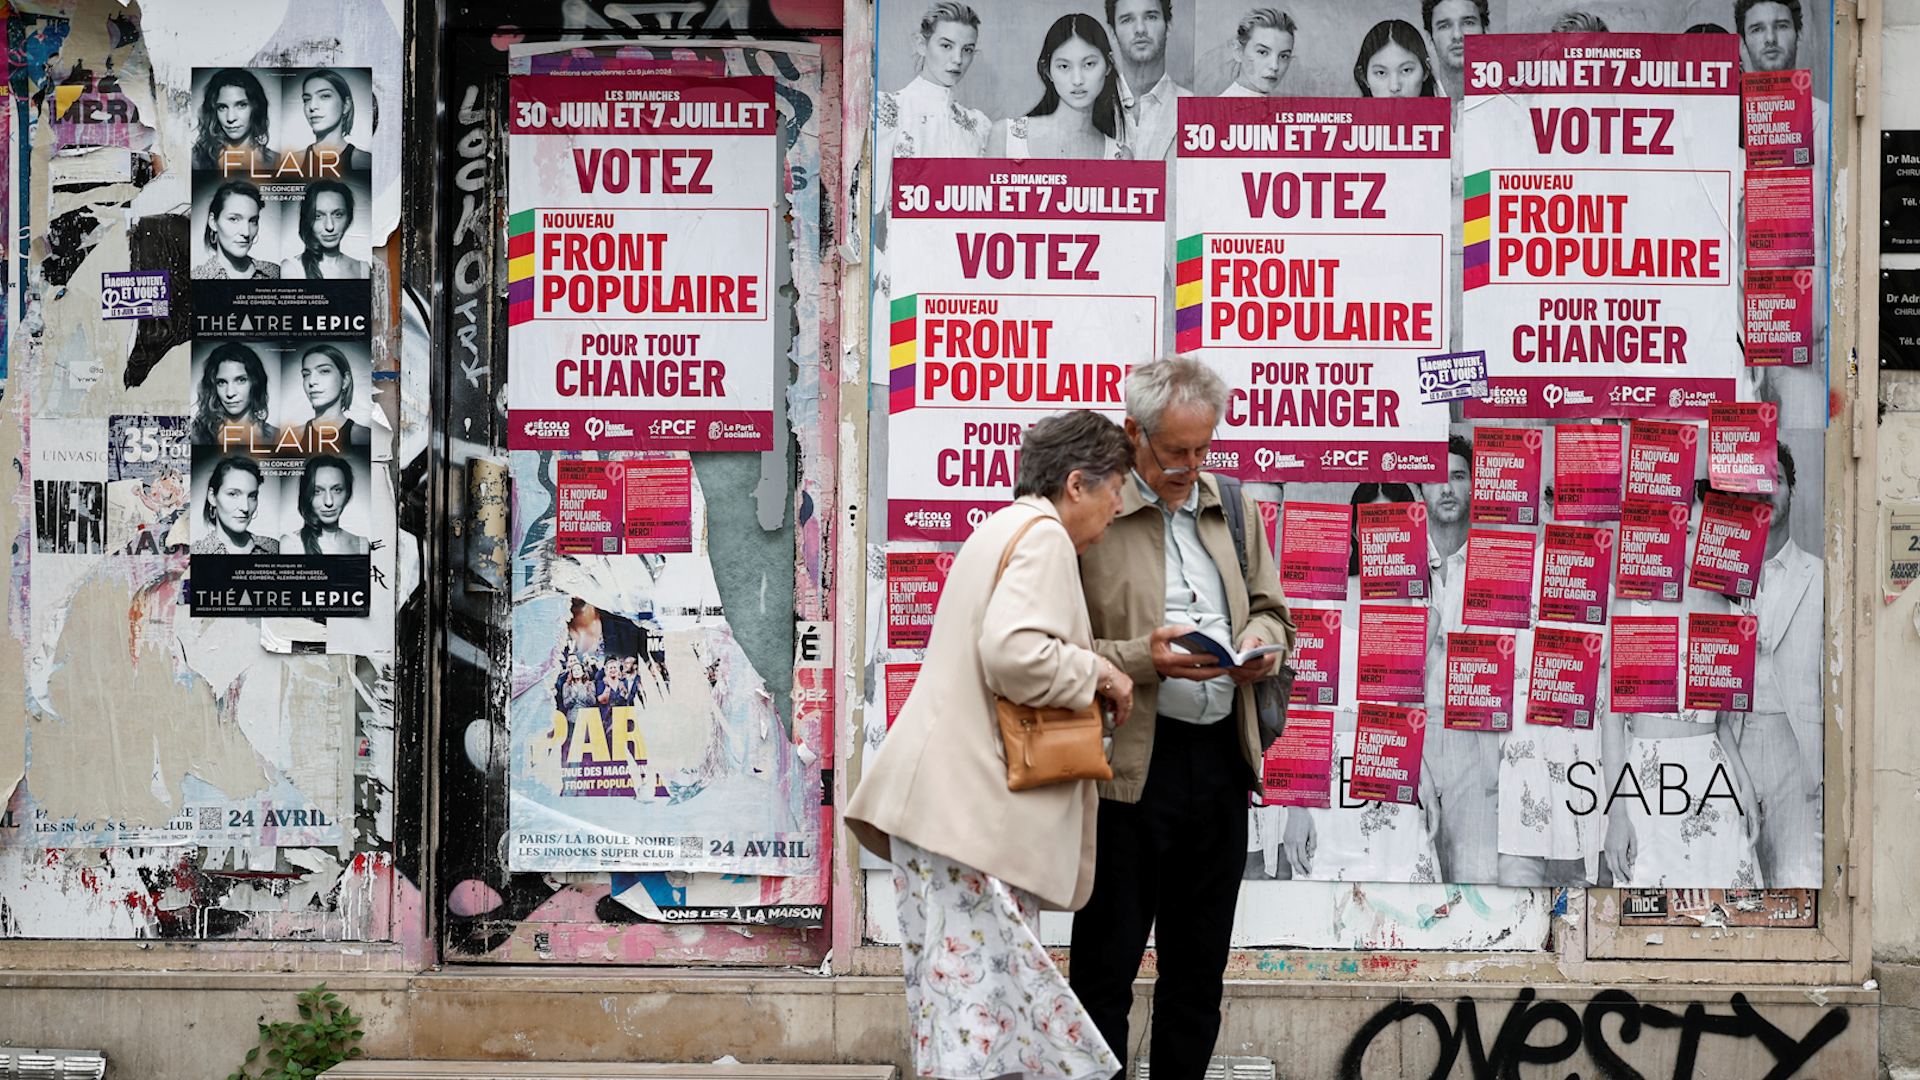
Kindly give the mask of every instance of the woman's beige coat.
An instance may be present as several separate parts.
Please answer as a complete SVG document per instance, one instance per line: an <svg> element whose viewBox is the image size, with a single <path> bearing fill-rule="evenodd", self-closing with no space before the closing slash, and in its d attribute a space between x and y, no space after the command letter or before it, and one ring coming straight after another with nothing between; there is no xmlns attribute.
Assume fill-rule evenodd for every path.
<svg viewBox="0 0 1920 1080"><path fill-rule="evenodd" d="M914 687L883 744L871 754L844 816L864 846L885 857L892 834L1032 892L1048 908L1074 910L1086 904L1093 883L1097 795L1093 781L1059 783L1014 793L1007 788L1004 752L994 704L995 693L1025 705L1082 708L1092 701L1101 668L1092 640L1073 544L1050 500L1026 496L984 521L955 557L939 602L925 659ZM1037 513L1052 519L1034 526L1021 540L996 590L993 577L1008 540Z"/></svg>

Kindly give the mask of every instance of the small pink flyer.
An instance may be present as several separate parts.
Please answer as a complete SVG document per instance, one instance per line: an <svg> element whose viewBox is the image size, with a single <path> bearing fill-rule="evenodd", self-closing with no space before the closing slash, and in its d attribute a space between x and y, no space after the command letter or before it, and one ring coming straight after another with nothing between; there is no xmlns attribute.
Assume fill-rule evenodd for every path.
<svg viewBox="0 0 1920 1080"><path fill-rule="evenodd" d="M1279 574L1283 592L1290 599L1345 600L1353 507L1348 504L1289 502L1281 507Z"/></svg>
<svg viewBox="0 0 1920 1080"><path fill-rule="evenodd" d="M887 648L922 649L927 647L936 606L954 556L951 552L914 551L887 553Z"/></svg>
<svg viewBox="0 0 1920 1080"><path fill-rule="evenodd" d="M1745 179L1746 251L1748 268L1812 267L1816 260L1814 237L1815 213L1813 171L1809 167L1746 173Z"/></svg>
<svg viewBox="0 0 1920 1080"><path fill-rule="evenodd" d="M1290 705L1329 707L1341 704L1338 700L1342 623L1342 614L1339 608L1292 607L1291 611L1296 627L1295 648L1288 661L1296 673Z"/></svg>
<svg viewBox="0 0 1920 1080"><path fill-rule="evenodd" d="M1612 529L1550 524L1544 530L1539 610L1539 619L1605 625L1610 604L1609 585L1612 574L1615 537Z"/></svg>
<svg viewBox="0 0 1920 1080"><path fill-rule="evenodd" d="M1444 725L1448 729L1497 732L1510 730L1515 698L1515 634L1450 633L1447 638Z"/></svg>
<svg viewBox="0 0 1920 1080"><path fill-rule="evenodd" d="M1427 717L1424 709L1362 702L1359 709L1349 792L1354 799L1411 804L1416 801Z"/></svg>
<svg viewBox="0 0 1920 1080"><path fill-rule="evenodd" d="M1741 76L1745 143L1748 170L1811 167L1814 163L1814 133L1811 72L1806 69L1746 73Z"/></svg>
<svg viewBox="0 0 1920 1080"><path fill-rule="evenodd" d="M1690 513L1688 504L1644 501L1630 498L1623 503L1617 555L1616 594L1625 599L1676 601L1681 599Z"/></svg>
<svg viewBox="0 0 1920 1080"><path fill-rule="evenodd" d="M1621 615L1613 623L1611 659L1611 711L1615 713L1669 713L1678 711L1679 619L1675 616L1638 617Z"/></svg>
<svg viewBox="0 0 1920 1080"><path fill-rule="evenodd" d="M1797 365L1810 363L1814 338L1815 269L1802 267L1787 269L1750 269L1745 272L1745 359L1748 366Z"/></svg>
<svg viewBox="0 0 1920 1080"><path fill-rule="evenodd" d="M1531 625L1531 600L1535 536L1530 532L1511 532L1471 528L1468 539L1463 594L1463 613L1466 624L1525 629Z"/></svg>
<svg viewBox="0 0 1920 1080"><path fill-rule="evenodd" d="M884 712L886 727L890 730L904 705L914 685L922 665L916 663L884 665Z"/></svg>
<svg viewBox="0 0 1920 1080"><path fill-rule="evenodd" d="M1357 669L1357 694L1362 701L1421 703L1424 699L1424 677L1428 608L1364 604L1360 608L1360 621Z"/></svg>
<svg viewBox="0 0 1920 1080"><path fill-rule="evenodd" d="M1689 505L1693 498L1699 429L1696 424L1650 420L1633 420L1630 429L1626 484L1622 498Z"/></svg>
<svg viewBox="0 0 1920 1080"><path fill-rule="evenodd" d="M1542 628L1535 632L1526 721L1530 724L1550 726L1568 726L1585 729L1593 726L1604 634L1549 628Z"/></svg>
<svg viewBox="0 0 1920 1080"><path fill-rule="evenodd" d="M621 480L625 463L562 458L556 462L555 511L555 543L557 553L567 555L612 555L621 553L623 544L623 493Z"/></svg>
<svg viewBox="0 0 1920 1080"><path fill-rule="evenodd" d="M1710 490L1706 497L1688 583L1689 587L1739 598L1752 598L1756 593L1773 509L1770 504Z"/></svg>
<svg viewBox="0 0 1920 1080"><path fill-rule="evenodd" d="M1426 599L1429 595L1427 508L1424 502L1361 505L1357 507L1361 589L1361 600Z"/></svg>
<svg viewBox="0 0 1920 1080"><path fill-rule="evenodd" d="M693 551L691 498L693 465L688 459L630 459L616 464L624 465L625 527L625 554L685 553Z"/></svg>
<svg viewBox="0 0 1920 1080"><path fill-rule="evenodd" d="M1478 524L1532 525L1539 521L1541 463L1544 432L1537 428L1479 427L1474 430L1473 471L1469 521Z"/></svg>
<svg viewBox="0 0 1920 1080"><path fill-rule="evenodd" d="M1777 469L1778 405L1770 402L1744 403L1716 403L1709 405L1708 450L1709 479L1712 487L1720 491L1769 494L1775 490Z"/></svg>
<svg viewBox="0 0 1920 1080"><path fill-rule="evenodd" d="M1689 615L1685 704L1687 708L1745 712L1751 710L1754 690L1758 623L1756 617L1749 615L1720 615L1696 613Z"/></svg>
<svg viewBox="0 0 1920 1080"><path fill-rule="evenodd" d="M1284 733L1267 748L1262 765L1262 803L1269 805L1329 808L1332 804L1334 742L1333 731L1334 713L1327 711L1289 711Z"/></svg>
<svg viewBox="0 0 1920 1080"><path fill-rule="evenodd" d="M1554 515L1561 522L1618 521L1622 496L1623 469L1622 429L1615 424L1563 424L1555 427Z"/></svg>

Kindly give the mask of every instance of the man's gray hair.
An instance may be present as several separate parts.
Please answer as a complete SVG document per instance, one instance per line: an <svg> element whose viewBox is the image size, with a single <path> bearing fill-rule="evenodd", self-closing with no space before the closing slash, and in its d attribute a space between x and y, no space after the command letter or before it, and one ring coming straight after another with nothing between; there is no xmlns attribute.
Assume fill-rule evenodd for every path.
<svg viewBox="0 0 1920 1080"><path fill-rule="evenodd" d="M1126 380L1126 414L1149 432L1159 431L1166 410L1192 405L1204 407L1212 412L1216 423L1223 417L1229 400L1229 388L1222 378L1199 360L1190 357L1174 356L1133 367Z"/></svg>

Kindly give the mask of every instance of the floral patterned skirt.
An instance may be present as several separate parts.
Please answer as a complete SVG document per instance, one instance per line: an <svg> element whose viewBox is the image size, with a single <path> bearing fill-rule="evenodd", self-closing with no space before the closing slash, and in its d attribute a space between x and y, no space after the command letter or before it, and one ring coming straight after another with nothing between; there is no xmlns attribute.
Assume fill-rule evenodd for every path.
<svg viewBox="0 0 1920 1080"><path fill-rule="evenodd" d="M1038 939L1038 899L987 874L892 837L893 879L899 906L906 994L916 1074L948 1080L981 1080L1019 1073L1056 1080L1107 1078L1119 1069L1118 1061Z"/></svg>

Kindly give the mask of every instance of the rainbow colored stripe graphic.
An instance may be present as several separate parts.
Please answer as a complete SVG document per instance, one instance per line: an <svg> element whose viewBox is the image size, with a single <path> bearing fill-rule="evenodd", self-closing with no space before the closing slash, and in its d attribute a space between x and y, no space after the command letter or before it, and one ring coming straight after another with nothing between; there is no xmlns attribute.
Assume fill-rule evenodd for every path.
<svg viewBox="0 0 1920 1080"><path fill-rule="evenodd" d="M891 303L891 322L889 358L890 378L889 414L894 414L914 408L917 382L918 295L914 294L894 299Z"/></svg>
<svg viewBox="0 0 1920 1080"><path fill-rule="evenodd" d="M1490 170L1464 177L1463 239L1464 253L1464 289L1469 290L1489 285L1490 252Z"/></svg>
<svg viewBox="0 0 1920 1080"><path fill-rule="evenodd" d="M1195 235L1178 240L1176 248L1175 281L1176 285L1176 352L1185 353L1200 349L1203 339L1203 236Z"/></svg>
<svg viewBox="0 0 1920 1080"><path fill-rule="evenodd" d="M534 240L535 212L530 209L510 216L508 223L508 273L509 327L532 320L534 316L535 261Z"/></svg>

